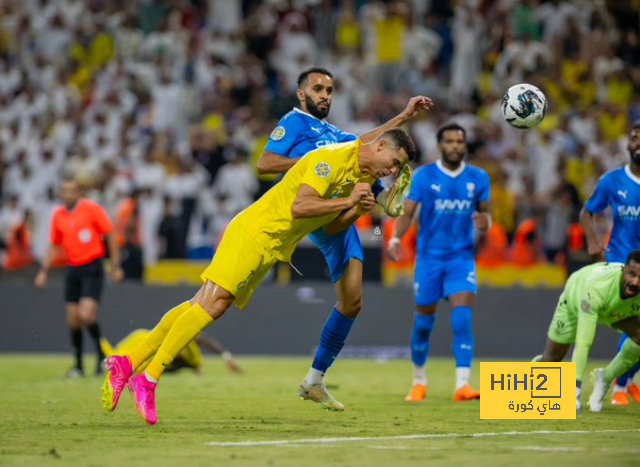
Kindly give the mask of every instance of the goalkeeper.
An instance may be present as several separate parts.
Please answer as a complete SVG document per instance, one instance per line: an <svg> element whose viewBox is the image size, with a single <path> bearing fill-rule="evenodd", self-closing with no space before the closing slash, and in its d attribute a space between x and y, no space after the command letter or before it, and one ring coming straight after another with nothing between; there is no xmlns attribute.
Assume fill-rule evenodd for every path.
<svg viewBox="0 0 640 467"><path fill-rule="evenodd" d="M317 230L308 236L322 252L327 262L338 300L322 330L317 352L307 375L298 387L298 394L302 399L311 400L331 410L343 410L343 405L331 397L323 383L323 377L342 347L355 319L361 310L362 292L363 249L355 226L333 235L322 229ZM353 134L345 132L326 121L331 106L334 84L331 73L323 68L314 67L303 71L298 78L297 96L299 105L284 116L272 132L257 165L259 174L275 174L287 172L305 154L319 147L359 139ZM408 191L411 174L409 166L405 166L395 181L387 190L383 190L379 181L371 187L377 202L392 218L402 214L404 194ZM405 109L391 120L359 137L363 144L368 144L389 129L399 127L433 105L431 99L420 95L410 99Z"/></svg>
<svg viewBox="0 0 640 467"><path fill-rule="evenodd" d="M548 331L548 337L543 355L533 360L547 362L558 362L562 361L570 346L574 344L572 359L576 364L576 401L577 409L581 408L580 397L583 373L587 363L589 351L595 337L597 325L602 324L624 332L629 336L618 354L606 369L594 370L594 392L589 400L591 411L598 412L602 409L602 400L610 383L616 377L628 370L640 357L640 295L640 250L635 250L628 255L626 263L598 263L581 268L570 276L560 297Z"/></svg>

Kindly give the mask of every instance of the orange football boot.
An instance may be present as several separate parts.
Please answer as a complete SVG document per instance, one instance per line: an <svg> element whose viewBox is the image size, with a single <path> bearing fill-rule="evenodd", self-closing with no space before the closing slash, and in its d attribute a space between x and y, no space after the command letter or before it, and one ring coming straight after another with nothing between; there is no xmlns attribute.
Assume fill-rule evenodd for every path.
<svg viewBox="0 0 640 467"><path fill-rule="evenodd" d="M640 389L637 385L632 383L627 386L627 391L629 395L633 398L634 402L639 403L640 403Z"/></svg>
<svg viewBox="0 0 640 467"><path fill-rule="evenodd" d="M419 402L423 401L426 397L427 391L427 386L420 384L414 384L411 388L409 394L405 397L405 401L412 402Z"/></svg>
<svg viewBox="0 0 640 467"><path fill-rule="evenodd" d="M462 401L467 401L481 398L480 397L480 392L474 389L468 384L466 384L454 392L453 401L457 402Z"/></svg>
<svg viewBox="0 0 640 467"><path fill-rule="evenodd" d="M625 406L630 404L628 398L627 393L623 391L618 391L613 393L612 398L611 404L614 405L621 405Z"/></svg>

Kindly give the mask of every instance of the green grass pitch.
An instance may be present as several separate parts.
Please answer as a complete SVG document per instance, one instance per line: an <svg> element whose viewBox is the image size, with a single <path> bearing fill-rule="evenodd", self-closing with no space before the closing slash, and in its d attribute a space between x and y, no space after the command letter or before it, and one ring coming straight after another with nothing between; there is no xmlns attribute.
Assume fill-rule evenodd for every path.
<svg viewBox="0 0 640 467"><path fill-rule="evenodd" d="M297 384L306 373L311 358L239 358L246 373L240 376L229 373L219 359L205 358L202 376L188 371L164 376L157 394L159 425L146 427L135 413L129 394L124 393L116 413L104 413L100 400L101 378L89 377L83 380L61 380L71 358L66 355L4 355L0 355L0 466L179 466L346 466L538 466L636 466L640 457L640 406L612 407L607 403L601 414L579 413L577 420L496 421L479 419L479 402L452 403L451 399L454 375L451 359L431 359L429 363L429 393L426 402L412 405L403 401L410 384L410 364L406 361L377 362L372 360L339 359L326 378L334 396L346 405L345 413L331 413L296 397ZM256 442L285 442L259 445L224 446L219 443ZM473 382L479 382L477 360ZM586 382L586 395L591 390Z"/></svg>

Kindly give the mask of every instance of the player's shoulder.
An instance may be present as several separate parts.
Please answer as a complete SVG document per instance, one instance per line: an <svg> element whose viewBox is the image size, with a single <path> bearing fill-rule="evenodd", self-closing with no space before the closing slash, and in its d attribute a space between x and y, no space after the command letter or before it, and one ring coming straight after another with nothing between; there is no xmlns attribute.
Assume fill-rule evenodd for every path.
<svg viewBox="0 0 640 467"><path fill-rule="evenodd" d="M95 213L102 213L104 210L102 206L94 200L87 198L83 198L78 201L78 208Z"/></svg>
<svg viewBox="0 0 640 467"><path fill-rule="evenodd" d="M420 166L413 171L413 178L420 178L429 177L437 170L437 166L435 162L430 162L432 163L427 163Z"/></svg>
<svg viewBox="0 0 640 467"><path fill-rule="evenodd" d="M599 179L598 184L604 184L618 181L627 179L626 168L625 166L612 169L604 173Z"/></svg>
<svg viewBox="0 0 640 467"><path fill-rule="evenodd" d="M489 178L487 171L480 167L467 163L465 169L465 170L469 175L487 179Z"/></svg>

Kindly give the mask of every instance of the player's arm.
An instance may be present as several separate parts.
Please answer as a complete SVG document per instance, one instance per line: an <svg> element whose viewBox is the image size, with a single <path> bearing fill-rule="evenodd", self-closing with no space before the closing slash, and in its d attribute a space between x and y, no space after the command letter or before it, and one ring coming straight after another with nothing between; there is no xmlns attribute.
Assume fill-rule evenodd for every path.
<svg viewBox="0 0 640 467"><path fill-rule="evenodd" d="M402 112L380 126L360 136L359 139L365 144L370 143L386 131L390 129L399 127L416 116L423 110L428 110L433 105L433 101L429 98L424 96L415 96L410 99L406 107Z"/></svg>
<svg viewBox="0 0 640 467"><path fill-rule="evenodd" d="M291 158L268 151L263 151L257 163L257 171L259 175L284 173L294 166L300 158Z"/></svg>
<svg viewBox="0 0 640 467"><path fill-rule="evenodd" d="M474 226L478 231L485 232L492 227L492 219L490 207L490 203L487 201L483 202L479 202L477 208L472 217Z"/></svg>
<svg viewBox="0 0 640 467"><path fill-rule="evenodd" d="M50 243L47 253L44 258L42 262L41 267L36 275L35 280L35 287L42 288L46 285L48 277L48 271L50 267L53 262L56 252L56 246L52 243Z"/></svg>
<svg viewBox="0 0 640 467"><path fill-rule="evenodd" d="M330 234L335 234L347 229L360 217L366 214L374 207L376 202L373 193L363 199L354 207L341 213L334 221L324 226L325 233Z"/></svg>
<svg viewBox="0 0 640 467"><path fill-rule="evenodd" d="M579 215L580 222L584 231L587 242L588 252L593 259L597 261L605 261L604 253L608 251L601 239L599 239L593 226L595 215L586 208L586 206L583 206Z"/></svg>
<svg viewBox="0 0 640 467"><path fill-rule="evenodd" d="M418 204L416 201L407 198L404 202L404 213L396 219L392 237L389 242L387 249L387 254L392 261L397 261L402 258L401 241L402 237L406 234L409 229Z"/></svg>
<svg viewBox="0 0 640 467"><path fill-rule="evenodd" d="M238 374L243 373L242 369L237 363L232 354L219 340L209 336L205 336L201 334L195 340L197 345L202 348L206 349L215 354L220 355L225 362L230 371Z"/></svg>
<svg viewBox="0 0 640 467"><path fill-rule="evenodd" d="M120 253L118 245L116 236L113 228L110 232L105 235L105 238L110 257L112 279L116 282L120 282L124 277L124 273L121 267L121 262Z"/></svg>
<svg viewBox="0 0 640 467"><path fill-rule="evenodd" d="M573 353L571 361L576 363L576 381L582 381L582 376L586 367L591 346L595 338L598 318L598 311L602 306L602 302L598 293L587 286L581 297L578 313L577 327Z"/></svg>
<svg viewBox="0 0 640 467"><path fill-rule="evenodd" d="M365 183L357 183L354 188L350 196L345 198L324 199L318 191L309 185L302 183L300 186L291 208L292 217L295 219L306 218L314 218L349 210L358 204L358 203L372 194L370 185Z"/></svg>

